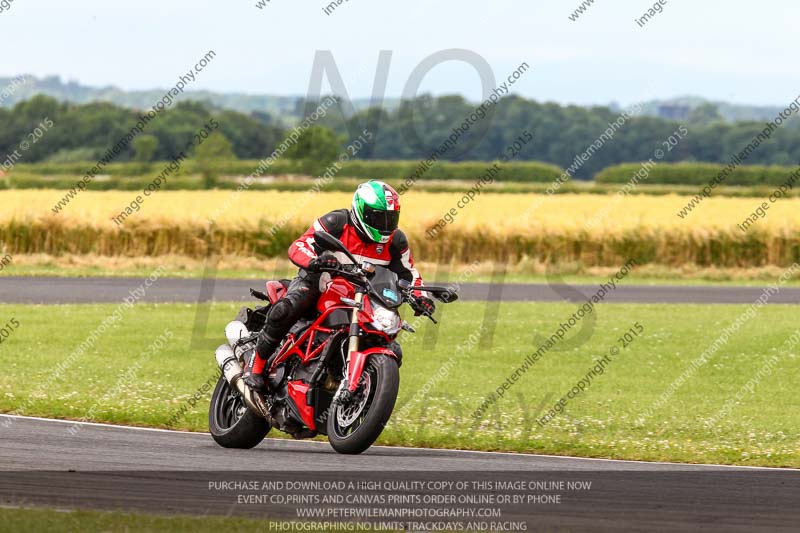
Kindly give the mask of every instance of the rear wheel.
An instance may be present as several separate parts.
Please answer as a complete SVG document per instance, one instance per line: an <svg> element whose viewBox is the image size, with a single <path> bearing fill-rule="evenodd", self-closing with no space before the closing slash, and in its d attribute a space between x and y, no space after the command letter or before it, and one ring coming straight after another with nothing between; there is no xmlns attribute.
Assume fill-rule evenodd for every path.
<svg viewBox="0 0 800 533"><path fill-rule="evenodd" d="M220 377L211 399L209 410L209 430L214 440L222 447L246 449L253 448L261 442L270 430L270 426L266 419L253 413L247 406L238 391L231 388L224 377Z"/></svg>
<svg viewBox="0 0 800 533"><path fill-rule="evenodd" d="M392 413L399 389L399 370L395 359L385 355L375 355L370 358L365 368L358 388L349 402L344 405L337 405L331 408L327 422L327 432L331 446L338 452L344 454L360 454L371 446L382 432Z"/></svg>

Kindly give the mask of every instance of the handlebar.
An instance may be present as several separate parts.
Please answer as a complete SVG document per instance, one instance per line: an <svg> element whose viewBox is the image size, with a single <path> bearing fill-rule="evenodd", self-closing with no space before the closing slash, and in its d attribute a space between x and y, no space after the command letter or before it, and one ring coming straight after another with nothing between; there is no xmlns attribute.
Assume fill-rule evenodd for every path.
<svg viewBox="0 0 800 533"><path fill-rule="evenodd" d="M358 281L363 282L363 285L367 283L366 275L358 265L340 265L340 268L320 268L317 272L327 272L333 274L338 274L350 278L356 277ZM344 267L350 267L348 268L342 268Z"/></svg>
<svg viewBox="0 0 800 533"><path fill-rule="evenodd" d="M436 319L423 308L416 303L417 298L413 293L417 291L430 293L445 304L456 300L458 296L452 289L446 287L430 286L415 286L406 280L401 279L397 282L404 300L401 301L409 304L412 309L419 315L427 317L434 323L438 323ZM366 272L360 265L354 264L341 264L336 268L322 268L317 272L327 272L333 275L339 275L360 286L365 288L385 306L391 307L383 298L372 286L369 280L369 272Z"/></svg>
<svg viewBox="0 0 800 533"><path fill-rule="evenodd" d="M358 261L343 243L338 239L325 231L319 230L314 232L315 247L330 252L339 252L345 255L351 261L352 265L340 265L340 268L320 269L319 272L328 272L340 275L365 288L383 304L390 307L380 294L375 291L369 280L370 275L374 273L374 267L365 270ZM448 303L456 300L458 296L454 289L444 287L424 286L412 286L407 280L399 280L398 285L404 297L403 301L408 303L414 308L414 302L416 298L413 294L414 290L428 292L444 303ZM435 319L428 313L422 312L422 310L415 307L415 312L426 316L436 323ZM352 271L344 270L343 266L350 266Z"/></svg>

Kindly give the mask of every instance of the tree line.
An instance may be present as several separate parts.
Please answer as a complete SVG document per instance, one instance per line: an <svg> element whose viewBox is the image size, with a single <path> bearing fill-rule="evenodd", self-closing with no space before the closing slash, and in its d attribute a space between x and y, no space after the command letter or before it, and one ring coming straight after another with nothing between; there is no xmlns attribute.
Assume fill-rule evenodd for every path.
<svg viewBox="0 0 800 533"><path fill-rule="evenodd" d="M369 108L347 117L335 107L315 126L306 131L286 157L313 160L322 167L330 161L366 128L373 132L373 140L352 158L366 160L423 160L460 128L457 143L439 158L447 161L496 160L508 155L507 148L526 130L533 133L534 141L513 152L514 161L542 161L566 168L607 130L609 124L619 120L620 112L601 106L588 108L539 102L513 95L503 98L465 131L461 126L475 111L475 105L460 96L434 96L422 95L391 110ZM140 111L105 102L81 104L65 103L39 94L8 109L0 109L0 157L14 152L23 138L47 116L55 126L24 153L24 163L93 161L124 136L137 121ZM765 127L764 122L726 122L711 104L695 109L685 121L677 122L633 113L575 174L576 179L589 179L603 168L620 163L649 160L679 126L685 126L689 133L663 155L663 161L693 161L725 163ZM190 101L178 103L147 125L146 130L117 156L117 162L171 160L212 115L221 124L216 134L230 143L230 158L259 159L271 154L286 137L290 129L276 124L266 113L243 113L214 107L207 103ZM792 117L752 154L747 163L767 165L790 165L800 163L800 121ZM317 107L307 102L306 109Z"/></svg>

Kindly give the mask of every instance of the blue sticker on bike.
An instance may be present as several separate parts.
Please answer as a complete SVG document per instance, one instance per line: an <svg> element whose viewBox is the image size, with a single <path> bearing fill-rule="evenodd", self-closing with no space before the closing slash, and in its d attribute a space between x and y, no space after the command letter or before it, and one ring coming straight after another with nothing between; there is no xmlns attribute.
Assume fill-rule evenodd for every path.
<svg viewBox="0 0 800 533"><path fill-rule="evenodd" d="M383 288L383 295L384 297L389 299L393 302L398 302L398 297L396 293L396 292L391 289L387 288Z"/></svg>

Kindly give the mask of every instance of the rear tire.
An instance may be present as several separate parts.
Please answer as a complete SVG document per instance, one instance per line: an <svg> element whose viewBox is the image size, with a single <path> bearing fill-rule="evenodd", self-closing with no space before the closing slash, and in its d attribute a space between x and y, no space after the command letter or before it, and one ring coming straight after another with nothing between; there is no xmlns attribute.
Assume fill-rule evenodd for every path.
<svg viewBox="0 0 800 533"><path fill-rule="evenodd" d="M337 405L330 410L327 422L327 430L329 441L334 450L342 454L360 454L369 448L381 434L393 411L399 388L399 373L397 361L391 357L381 354L370 357L364 371L365 378L362 378L362 385L356 390L354 401L345 406ZM358 407L361 400L365 400L359 411ZM366 388L366 399L362 396ZM352 420L350 424L342 423Z"/></svg>
<svg viewBox="0 0 800 533"><path fill-rule="evenodd" d="M212 396L209 408L209 430L214 440L222 447L228 448L251 449L260 443L271 429L266 419L253 413L247 406L238 391L232 389L224 377L220 377Z"/></svg>

